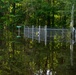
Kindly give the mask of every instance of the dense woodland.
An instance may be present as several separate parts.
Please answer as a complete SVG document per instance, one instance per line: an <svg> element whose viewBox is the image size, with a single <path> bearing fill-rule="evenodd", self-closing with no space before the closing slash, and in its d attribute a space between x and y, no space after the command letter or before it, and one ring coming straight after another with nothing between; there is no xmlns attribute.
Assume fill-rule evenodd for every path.
<svg viewBox="0 0 76 75"><path fill-rule="evenodd" d="M66 43L62 42L63 43L55 42L48 42L47 46L45 46L43 42L39 43L36 41L32 41L31 39L25 38L23 36L23 26L33 26L31 25L38 26L43 26L47 25L47 27L54 28L69 28L71 19L71 11L73 3L75 5L75 9L73 10L76 10L76 0L0 0L0 75L35 75L39 70L43 70L43 74L41 75L46 75L46 72L48 69L52 71L53 74L51 75L55 75L54 73L56 72L57 75L75 75L76 73L76 46L74 43L74 49L73 56L74 62L73 60L74 66L71 66L70 61L70 47L69 49L70 43ZM17 27L15 27L19 25L20 27L21 25L21 37L19 38L17 38ZM76 27L76 20L75 22L76 16L76 11L74 11L74 27ZM38 75L40 75L39 72Z"/></svg>

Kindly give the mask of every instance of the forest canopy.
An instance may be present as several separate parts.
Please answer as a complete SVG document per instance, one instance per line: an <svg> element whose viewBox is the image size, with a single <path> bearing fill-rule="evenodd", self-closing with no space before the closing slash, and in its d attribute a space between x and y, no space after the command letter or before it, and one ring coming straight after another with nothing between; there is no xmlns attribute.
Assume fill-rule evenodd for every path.
<svg viewBox="0 0 76 75"><path fill-rule="evenodd" d="M76 50L76 44L74 44L74 50L73 57L74 61L74 66L71 66L70 61L70 43L66 43L62 42L63 43L55 42L48 42L47 46L46 47L42 41L40 44L35 40L35 41L30 40L32 39L24 38L23 35L23 26L30 26L30 28L33 24L36 27L41 26L45 26L46 24L48 28L70 28L71 16L72 6L76 7L76 0L40 0L0 0L0 75L38 75L36 74L40 75L40 72L42 69L43 73L42 75L46 75L47 71L48 70L52 71L52 75L55 75L56 72L59 75L75 75L76 73L76 54L75 56ZM17 38L18 32L17 26L21 26L21 37L19 38ZM76 8L74 8L74 27L76 27L76 12Z"/></svg>

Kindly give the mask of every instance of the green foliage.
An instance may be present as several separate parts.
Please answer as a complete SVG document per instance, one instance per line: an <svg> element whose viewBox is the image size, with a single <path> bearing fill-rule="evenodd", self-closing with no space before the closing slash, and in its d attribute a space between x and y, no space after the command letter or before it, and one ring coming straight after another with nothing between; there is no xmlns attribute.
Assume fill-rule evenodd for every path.
<svg viewBox="0 0 76 75"><path fill-rule="evenodd" d="M54 3L53 0L0 0L0 75L34 75L34 73L38 72L40 69L43 70L43 75L47 74L46 73L46 70L49 69L57 72L58 74L58 75L72 75L72 73L75 75L74 72L76 67L75 60L74 61L74 65L72 68L70 65L70 53L69 44L67 43L58 43L57 39L60 37L54 39L54 43L53 43L49 41L48 45L46 46L45 47L43 42L40 43L40 44L35 41L33 42L29 39L25 39L22 37L18 38L16 38L17 34L17 30L16 26L21 25L32 25L32 24L36 26L40 25L43 26L49 24L49 27L62 28L69 28L70 18L71 14L70 16L71 9L73 2L75 5L76 1L74 0L65 0L67 1L59 0L54 0ZM23 36L23 30L21 30L21 35ZM76 59L76 55L74 53L74 59ZM74 52L75 53L76 53L75 49ZM69 70L71 73L69 74Z"/></svg>

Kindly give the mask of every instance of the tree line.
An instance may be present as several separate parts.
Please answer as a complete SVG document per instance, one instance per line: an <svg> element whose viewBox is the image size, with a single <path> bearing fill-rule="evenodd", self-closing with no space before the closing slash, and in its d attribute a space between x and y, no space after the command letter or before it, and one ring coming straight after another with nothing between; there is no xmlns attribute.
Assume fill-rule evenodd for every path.
<svg viewBox="0 0 76 75"><path fill-rule="evenodd" d="M31 39L25 38L23 36L23 26L30 26L34 25L36 27L41 26L45 26L46 24L48 28L69 28L70 24L71 16L71 9L73 4L76 6L75 4L76 2L75 0L65 0L67 1L59 0L1 0L0 3L0 75L35 75L35 73L39 73L37 74L40 75L40 70L44 71L42 75L46 75L46 73L48 69L52 71L53 75L54 75L55 71L58 75L71 75L76 74L76 55L75 56L76 50L75 52L76 46L75 48L76 43L74 46L74 50L73 57L74 61L74 66L71 66L70 61L70 47L69 49L70 43L66 43L62 42L63 43L55 42L48 42L47 46L44 46L44 42L41 42L40 44L36 41L32 41ZM22 26L21 31L21 37L19 38L16 37L18 32L17 31L17 26ZM76 17L75 12L76 14L76 11L74 11L74 26L75 28L76 20L75 22ZM54 41L53 37L52 40Z"/></svg>

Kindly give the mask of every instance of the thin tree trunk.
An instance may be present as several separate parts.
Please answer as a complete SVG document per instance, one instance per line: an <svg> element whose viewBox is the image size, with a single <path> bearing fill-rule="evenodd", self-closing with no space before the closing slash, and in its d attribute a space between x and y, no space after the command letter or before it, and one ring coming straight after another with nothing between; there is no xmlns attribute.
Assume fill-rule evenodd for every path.
<svg viewBox="0 0 76 75"><path fill-rule="evenodd" d="M15 20L14 18L14 23L12 25L13 29L12 27L12 33L13 33L12 37L13 39L12 40L14 41L14 30ZM13 53L13 60L14 58L14 49L15 45L13 41L12 43L12 47ZM12 12L15 17L15 3L13 3L13 11Z"/></svg>

